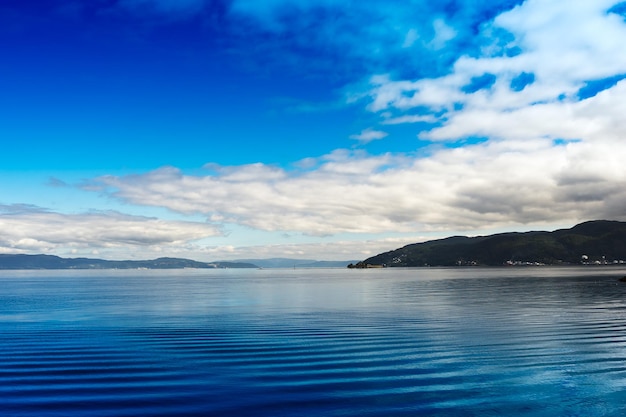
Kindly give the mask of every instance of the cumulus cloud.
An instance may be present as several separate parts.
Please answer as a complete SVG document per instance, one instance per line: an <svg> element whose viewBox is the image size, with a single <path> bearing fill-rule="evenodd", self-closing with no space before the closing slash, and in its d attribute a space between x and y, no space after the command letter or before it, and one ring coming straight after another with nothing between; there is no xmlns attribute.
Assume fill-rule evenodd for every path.
<svg viewBox="0 0 626 417"><path fill-rule="evenodd" d="M65 214L49 211L36 206L14 205L0 206L0 228L3 232L0 238L0 252L9 253L44 253L71 250L75 253L88 253L94 250L102 252L116 252L122 255L133 248L158 251L158 248L188 244L196 240L221 234L215 226L205 223L178 221L167 221L154 218L127 215L113 211L75 214Z"/></svg>
<svg viewBox="0 0 626 417"><path fill-rule="evenodd" d="M313 235L330 235L343 232L362 233L451 230L471 230L527 224L574 223L582 220L603 218L624 219L626 203L626 172L620 167L626 155L626 144L613 141L591 145L585 141L557 143L548 138L495 141L457 148L433 148L429 158L412 159L402 155L375 156L341 150L320 158L315 169L281 169L269 179L262 176L257 179L245 174L251 169L258 170L259 166L230 167L222 174L188 175L174 168L165 168L142 175L101 177L95 181L113 196L129 203L162 207L185 214L202 214L211 219L268 231L296 231ZM243 175L233 175L240 169Z"/></svg>
<svg viewBox="0 0 626 417"><path fill-rule="evenodd" d="M430 110L431 114L437 114L442 125L457 127L445 134L436 131L428 137L454 139L475 134L471 123L479 123L484 119L488 123L496 117L509 117L512 111L531 112L537 107L536 113L550 105L548 111L566 112L569 106L582 98L593 97L600 89L612 89L626 72L626 60L619 40L626 38L626 26L623 17L609 11L618 1L604 0L596 2L578 1L565 3L546 0L529 0L496 17L493 22L484 25L483 32L494 37L493 45L476 55L464 55L457 59L450 73L440 77L411 80L395 80L387 75L372 76L369 109L374 112L394 110L407 111L417 108Z"/></svg>
<svg viewBox="0 0 626 417"><path fill-rule="evenodd" d="M412 214L386 215L390 219L404 219L431 225L443 224L447 218L451 228L465 229L487 224L549 222L561 218L571 221L602 218L624 219L626 215L624 185L626 177L619 163L626 155L626 126L623 115L626 110L626 57L621 51L620 39L626 38L626 24L623 16L616 13L616 0L562 2L546 0L528 0L483 26L482 35L493 40L477 54L460 56L448 74L434 78L394 79L390 74L371 77L369 111L381 113L381 124L429 122L431 126L418 132L419 138L439 143L453 142L452 149L434 145L428 159L417 159L411 167L387 171L381 175L396 175L395 184L401 184L403 179L413 178L411 185L422 188L421 199L414 199ZM424 205L442 215L419 212ZM406 187L400 194L411 194L411 188ZM479 138L485 143L468 146Z"/></svg>

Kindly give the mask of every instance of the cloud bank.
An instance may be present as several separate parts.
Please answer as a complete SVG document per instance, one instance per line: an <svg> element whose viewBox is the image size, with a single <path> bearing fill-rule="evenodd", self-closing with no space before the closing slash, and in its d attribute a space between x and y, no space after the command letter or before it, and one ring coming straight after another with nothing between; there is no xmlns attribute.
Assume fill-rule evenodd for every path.
<svg viewBox="0 0 626 417"><path fill-rule="evenodd" d="M592 144L586 141L558 142L548 138L531 138L520 140L494 141L451 149L434 149L431 157L415 159L394 155L374 156L338 151L319 159L314 170L288 170L260 165L232 167L208 175L187 175L174 168L164 168L142 175L119 177L111 176L99 178L96 182L113 196L131 204L165 207L178 213L206 215L211 221L238 224L266 231L295 231L315 235L351 233L415 232L433 230L471 230L525 224L573 223L588 219L626 219L626 172L622 166L626 153L626 146L611 138L599 139ZM601 94L595 100L604 101Z"/></svg>
<svg viewBox="0 0 626 417"><path fill-rule="evenodd" d="M153 218L127 215L116 212L91 212L79 214L64 214L51 212L39 207L19 205L2 205L0 209L0 228L3 232L0 238L0 253L19 253L28 252L35 253L62 252L69 255L76 253L84 254L89 253L96 254L114 251L130 256L136 251L151 251L156 253L182 246L188 246L193 241L204 238L219 235L220 231L214 226L204 223L176 221L166 221Z"/></svg>

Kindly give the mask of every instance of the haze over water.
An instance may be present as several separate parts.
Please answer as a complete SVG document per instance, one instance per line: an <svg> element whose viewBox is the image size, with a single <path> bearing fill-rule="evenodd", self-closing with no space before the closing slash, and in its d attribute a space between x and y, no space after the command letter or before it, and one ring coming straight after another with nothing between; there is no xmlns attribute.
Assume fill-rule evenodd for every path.
<svg viewBox="0 0 626 417"><path fill-rule="evenodd" d="M626 413L626 286L616 279L626 274L624 268L497 268L346 270L193 270L155 271L5 271L0 273L0 414L4 416L167 416L175 415L298 416L614 416Z"/></svg>

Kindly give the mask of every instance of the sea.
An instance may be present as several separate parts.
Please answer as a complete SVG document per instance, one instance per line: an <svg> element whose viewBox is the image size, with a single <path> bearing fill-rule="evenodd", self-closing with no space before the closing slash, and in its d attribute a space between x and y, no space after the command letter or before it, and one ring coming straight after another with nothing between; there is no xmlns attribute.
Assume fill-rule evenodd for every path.
<svg viewBox="0 0 626 417"><path fill-rule="evenodd" d="M268 269L57 271L0 271L0 416L365 416L626 416L626 284L618 280L626 274L624 266L564 267L327 269Z"/></svg>

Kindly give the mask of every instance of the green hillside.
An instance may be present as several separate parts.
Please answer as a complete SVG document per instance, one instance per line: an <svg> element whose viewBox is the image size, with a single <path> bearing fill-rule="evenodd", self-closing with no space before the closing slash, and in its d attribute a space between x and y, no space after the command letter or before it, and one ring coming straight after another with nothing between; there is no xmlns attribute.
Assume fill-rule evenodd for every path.
<svg viewBox="0 0 626 417"><path fill-rule="evenodd" d="M586 263L595 264L622 263L626 261L626 222L600 220L582 223L571 228L558 230L552 232L538 231L522 233L507 233L475 237L456 236L443 239L408 245L404 247L369 258L351 267L377 266L382 265L392 267L438 266L453 266L476 265L494 266L510 264L516 265L535 264L575 264Z"/></svg>

